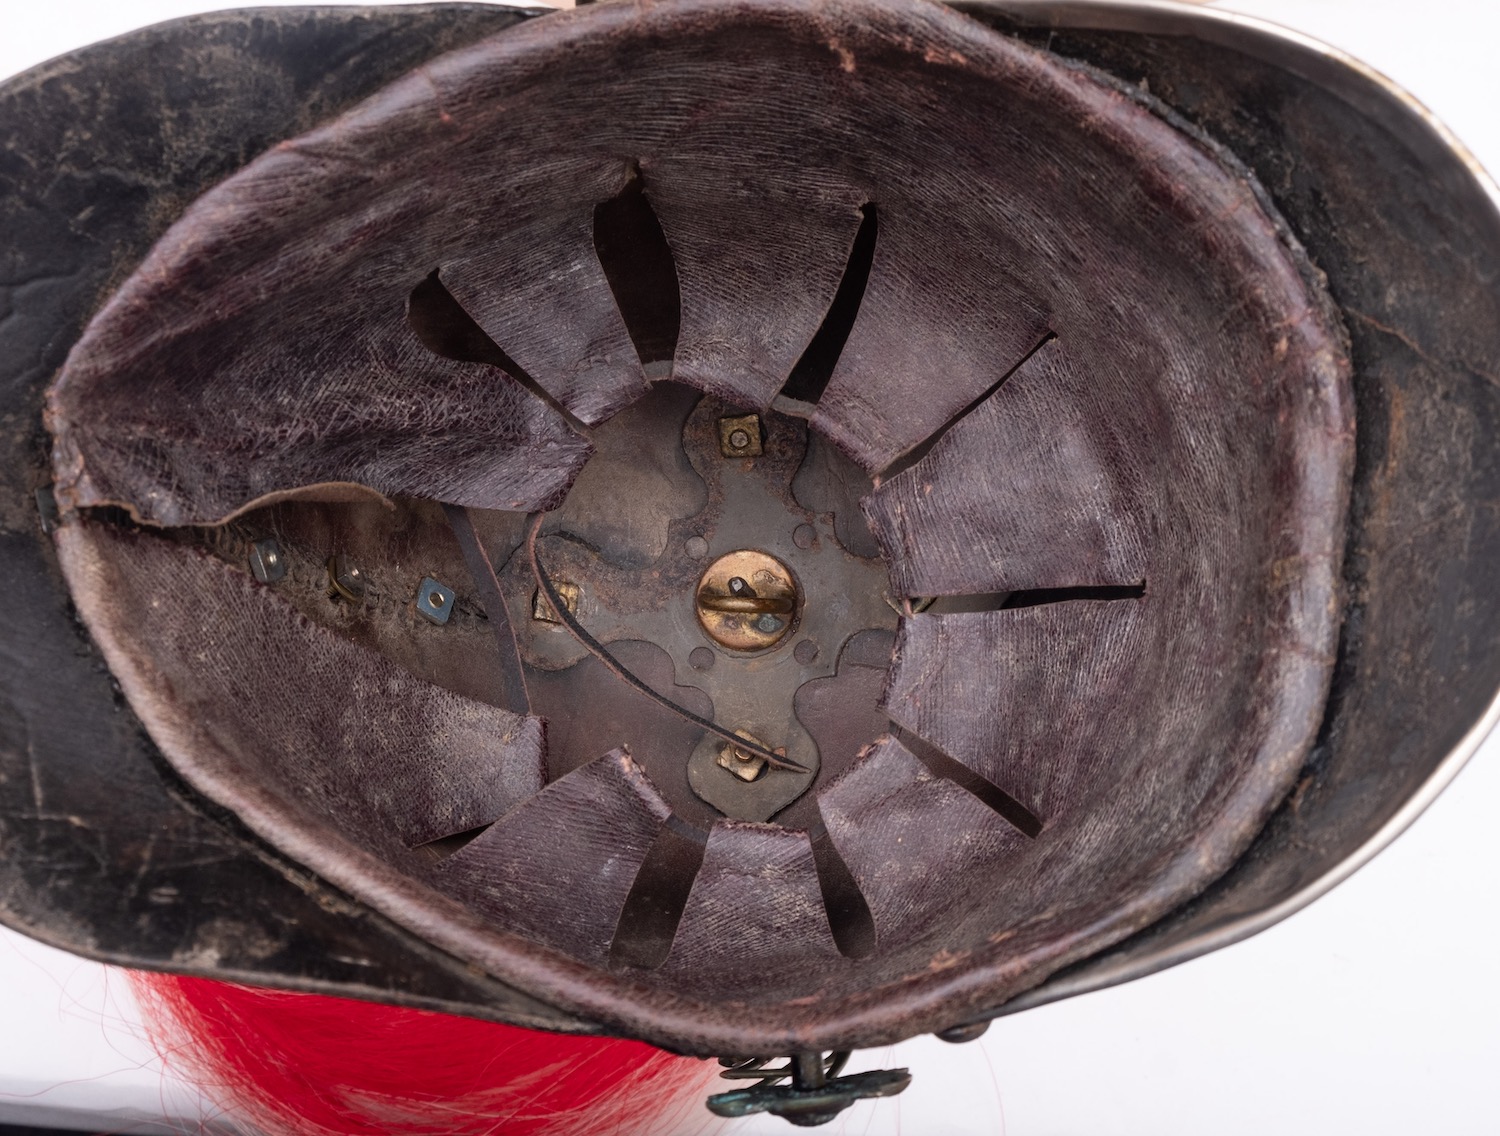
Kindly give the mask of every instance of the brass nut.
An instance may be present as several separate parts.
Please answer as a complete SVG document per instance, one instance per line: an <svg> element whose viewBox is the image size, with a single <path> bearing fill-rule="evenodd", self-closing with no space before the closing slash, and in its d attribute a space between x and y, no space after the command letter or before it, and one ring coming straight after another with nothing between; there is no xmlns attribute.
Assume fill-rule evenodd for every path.
<svg viewBox="0 0 1500 1136"><path fill-rule="evenodd" d="M327 566L332 593L352 603L363 604L367 591L367 581L361 569L353 563L346 554L340 553L330 558Z"/></svg>
<svg viewBox="0 0 1500 1136"><path fill-rule="evenodd" d="M759 457L763 452L760 419L756 413L742 416L732 416L719 419L719 436L722 455L727 458Z"/></svg>
<svg viewBox="0 0 1500 1136"><path fill-rule="evenodd" d="M715 560L701 577L696 589L695 610L701 626L714 641L726 648L738 651L756 651L770 648L784 639L795 623L799 598L795 582L788 568L773 556L754 550L738 550Z"/></svg>
<svg viewBox="0 0 1500 1136"><path fill-rule="evenodd" d="M578 585L567 581L553 580L552 584L568 613L573 616L577 615L581 590ZM532 603L532 619L537 622L542 622L555 624L559 622L544 594L538 589L533 592Z"/></svg>
<svg viewBox="0 0 1500 1136"><path fill-rule="evenodd" d="M753 782L763 775L768 766L766 759L754 753L748 753L731 743L726 742L722 745L715 763L743 781ZM735 730L737 735L756 745L763 744L744 730Z"/></svg>

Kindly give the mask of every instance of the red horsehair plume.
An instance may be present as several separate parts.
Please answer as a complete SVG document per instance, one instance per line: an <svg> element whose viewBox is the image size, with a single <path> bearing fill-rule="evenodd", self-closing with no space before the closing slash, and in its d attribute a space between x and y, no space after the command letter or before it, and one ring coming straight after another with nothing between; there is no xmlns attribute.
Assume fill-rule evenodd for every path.
<svg viewBox="0 0 1500 1136"><path fill-rule="evenodd" d="M164 1061L231 1114L267 1136L646 1136L677 1131L707 1133L719 1123L702 1113L702 1095L717 1069L704 1061L674 1056L635 1041L551 1034L438 1013L322 996L275 991L175 975L128 972L148 1031ZM693 1127L695 1109L703 1119Z"/></svg>

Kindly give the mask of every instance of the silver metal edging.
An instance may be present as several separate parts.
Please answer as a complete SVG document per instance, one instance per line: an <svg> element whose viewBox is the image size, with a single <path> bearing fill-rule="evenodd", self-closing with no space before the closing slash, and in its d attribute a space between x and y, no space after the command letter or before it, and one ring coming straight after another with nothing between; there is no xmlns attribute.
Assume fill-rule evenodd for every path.
<svg viewBox="0 0 1500 1136"><path fill-rule="evenodd" d="M1388 76L1358 59L1314 37L1261 18L1189 5L1172 0L1136 0L1127 4L1101 0L985 0L965 7L997 12L1031 27L1185 36L1230 48L1284 69L1329 91L1386 127L1421 154L1435 146L1459 161L1500 218L1500 188L1474 155L1428 107ZM1272 907L1201 933L1133 964L1045 982L973 1020L1001 1017L1144 977L1254 936L1294 914L1342 883L1384 850L1422 814L1459 773L1500 721L1499 691L1478 720L1438 764L1416 792L1359 847L1329 871ZM1352 76L1370 85L1383 100L1349 82ZM1392 100L1411 117L1390 116Z"/></svg>
<svg viewBox="0 0 1500 1136"><path fill-rule="evenodd" d="M1330 871L1270 908L1194 936L1162 952L1136 961L1133 965L1081 975L1077 980L1051 980L1006 1002L976 1020L1006 1016L1142 978L1250 938L1293 915L1349 878L1388 846L1424 812L1457 775L1500 721L1500 693L1479 720L1443 759L1424 783L1374 834Z"/></svg>
<svg viewBox="0 0 1500 1136"><path fill-rule="evenodd" d="M1442 149L1457 157L1500 214L1500 188L1474 155L1434 112L1394 80L1357 58L1317 38L1266 19L1170 0L1133 0L1127 3L1110 0L974 0L963 7L1005 14L1025 26L1077 30L1136 32L1146 34L1182 36L1228 47L1277 66L1321 86L1368 114L1411 144L1436 141ZM1410 121L1390 120L1380 113L1382 105L1346 83L1351 73L1379 89L1380 93L1401 104L1431 134L1425 140L1413 134Z"/></svg>

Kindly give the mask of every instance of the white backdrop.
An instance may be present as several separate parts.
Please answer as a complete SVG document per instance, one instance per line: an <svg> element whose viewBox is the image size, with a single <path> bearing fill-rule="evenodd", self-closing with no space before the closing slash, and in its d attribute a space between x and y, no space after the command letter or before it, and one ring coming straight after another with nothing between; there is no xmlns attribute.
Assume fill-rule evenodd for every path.
<svg viewBox="0 0 1500 1136"><path fill-rule="evenodd" d="M823 1131L838 1136L1391 1136L1410 1133L1487 1136L1500 1132L1500 971L1493 962L1500 936L1500 857L1492 836L1500 809L1500 741L1492 739L1431 809L1391 849L1315 905L1252 940L1148 979L999 1021L979 1043L954 1048L927 1038L856 1056L853 1068L908 1065L916 1081L900 1099L860 1105ZM137 1131L149 1117L200 1118L213 1112L189 1090L165 1079L139 1032L125 983L109 972L0 930L0 1123L64 1123L86 1111L96 1127ZM1429 105L1491 170L1500 171L1500 0L1231 0L1214 5L1276 20L1342 47L1396 79ZM64 51L152 22L214 6L206 0L54 0L49 5L0 0L0 78ZM756 1120L728 1126L734 1136L791 1133L780 1120Z"/></svg>

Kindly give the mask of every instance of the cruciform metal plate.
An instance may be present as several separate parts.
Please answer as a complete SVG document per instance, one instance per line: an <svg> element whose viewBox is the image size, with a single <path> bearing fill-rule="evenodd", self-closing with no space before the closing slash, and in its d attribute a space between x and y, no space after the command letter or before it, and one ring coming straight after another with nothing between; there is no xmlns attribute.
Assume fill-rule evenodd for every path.
<svg viewBox="0 0 1500 1136"><path fill-rule="evenodd" d="M797 499L792 484L808 450L808 429L802 421L774 413L761 415L764 440L761 454L726 457L721 444L721 421L737 412L716 399L662 383L641 405L598 428L594 439L601 468L627 464L660 472L660 487L645 486L636 503L621 493L615 476L582 477L539 541L539 556L551 579L577 589L579 620L601 644L645 640L671 655L676 686L697 688L710 698L715 723L746 734L804 767L806 772L769 768L747 781L720 762L727 742L705 733L686 760L692 791L720 811L737 819L766 821L804 793L815 781L820 762L817 745L794 713L794 696L805 682L834 675L841 647L862 629L894 630L899 616L887 597L887 575L882 561L850 554L837 538L835 514L810 509ZM701 577L714 560L742 549L764 553L787 567L799 595L791 629L767 649L749 652L726 647L705 630L694 602ZM556 622L520 620L520 649L528 665L552 671L574 666L588 656L585 648ZM639 514L634 518L606 517L592 499L593 486L610 490L614 509ZM513 563L505 573L512 596L534 586L523 565ZM665 511L686 502L702 503L692 515L669 517ZM686 455L689 469L674 468L672 447ZM682 483L685 475L702 481L698 493ZM661 551L646 565L640 553L658 546Z"/></svg>

